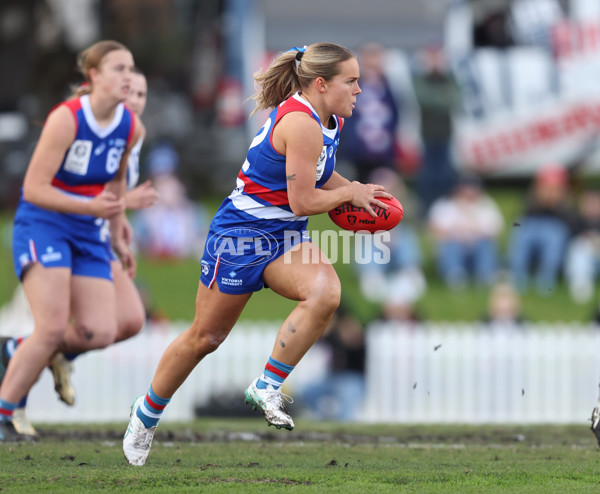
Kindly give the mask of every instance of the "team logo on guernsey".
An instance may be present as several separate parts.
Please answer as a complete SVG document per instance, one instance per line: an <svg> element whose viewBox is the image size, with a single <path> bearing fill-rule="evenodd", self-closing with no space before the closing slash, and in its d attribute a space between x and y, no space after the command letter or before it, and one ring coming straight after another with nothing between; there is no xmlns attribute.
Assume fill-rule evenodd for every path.
<svg viewBox="0 0 600 494"><path fill-rule="evenodd" d="M276 255L279 247L275 238L268 232L250 228L231 228L225 230L219 234L212 235L208 241L208 254L214 259L220 258L220 262L234 266L241 266L257 265L266 263ZM234 269L229 273L232 279L231 273L235 273Z"/></svg>
<svg viewBox="0 0 600 494"><path fill-rule="evenodd" d="M92 148L92 141L76 139L71 145L64 164L64 170L82 176L87 174Z"/></svg>

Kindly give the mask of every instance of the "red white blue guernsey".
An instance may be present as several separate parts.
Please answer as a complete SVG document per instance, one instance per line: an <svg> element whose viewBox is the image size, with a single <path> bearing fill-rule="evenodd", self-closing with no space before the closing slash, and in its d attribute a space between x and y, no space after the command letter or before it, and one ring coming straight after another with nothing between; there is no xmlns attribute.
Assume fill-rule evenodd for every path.
<svg viewBox="0 0 600 494"><path fill-rule="evenodd" d="M74 275L112 279L109 251L101 230L105 220L88 215L63 213L43 208L24 200L22 195L15 217L13 231L13 260L17 277L21 280L27 267L35 263L40 263L46 268L68 267ZM122 104L118 104L113 120L106 128L100 128L93 114L88 95L61 103L71 111L76 124L76 131L73 142L66 152L59 169L52 182L54 186L75 198L85 201L99 194L107 182L113 179L119 168L122 155L134 135L135 115Z"/></svg>
<svg viewBox="0 0 600 494"><path fill-rule="evenodd" d="M342 122L336 115L332 117L335 127L331 129L323 126L316 112L307 100L297 93L283 102L271 112L266 122L252 141L245 161L238 175L235 188L228 198L223 201L211 224L211 231L217 232L242 226L253 226L261 230L276 234L288 230L302 230L306 228L308 217L295 215L289 205L286 176L286 157L275 150L272 143L273 130L282 117L288 113L298 111L306 113L316 120L321 126L323 135L323 149L316 164L316 187L320 188L328 181L334 171L336 150L339 144L339 139Z"/></svg>
<svg viewBox="0 0 600 494"><path fill-rule="evenodd" d="M114 178L119 168L121 157L133 136L135 124L134 114L123 104L118 104L112 122L105 129L99 126L93 114L88 95L61 103L71 111L76 125L76 133L73 142L65 154L61 165L52 182L54 186L67 193L85 200L97 195L103 190L106 183ZM59 218L66 221L74 220L78 222L95 222L95 218L85 215L60 213L41 208L22 199L19 207L24 213L36 216Z"/></svg>

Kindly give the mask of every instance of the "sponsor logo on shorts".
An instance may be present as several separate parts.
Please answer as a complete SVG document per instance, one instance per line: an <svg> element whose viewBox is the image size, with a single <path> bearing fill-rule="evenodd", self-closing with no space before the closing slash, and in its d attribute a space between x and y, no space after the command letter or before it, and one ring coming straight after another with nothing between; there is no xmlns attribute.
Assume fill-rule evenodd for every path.
<svg viewBox="0 0 600 494"><path fill-rule="evenodd" d="M58 261L62 259L62 253L59 251L54 251L54 250L52 246L48 246L45 253L43 253L40 257L40 258L43 263L53 262Z"/></svg>
<svg viewBox="0 0 600 494"><path fill-rule="evenodd" d="M243 285L243 281L244 280L240 279L221 277L221 284L231 286L241 286Z"/></svg>
<svg viewBox="0 0 600 494"><path fill-rule="evenodd" d="M222 277L221 278L221 283L225 285L234 286L242 286L243 282L243 279L239 279L237 278L237 274L235 270L233 270L228 273L229 277L230 278Z"/></svg>

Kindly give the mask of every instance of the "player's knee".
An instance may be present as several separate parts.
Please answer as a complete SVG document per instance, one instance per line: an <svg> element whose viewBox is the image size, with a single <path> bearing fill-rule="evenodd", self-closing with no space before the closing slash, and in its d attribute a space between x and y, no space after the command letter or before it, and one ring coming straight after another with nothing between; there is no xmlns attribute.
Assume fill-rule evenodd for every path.
<svg viewBox="0 0 600 494"><path fill-rule="evenodd" d="M54 322L46 321L45 327L36 327L37 337L49 348L57 348L63 340L68 328L68 324L66 320L63 322Z"/></svg>
<svg viewBox="0 0 600 494"><path fill-rule="evenodd" d="M207 331L194 326L189 330L190 342L190 346L192 349L197 360L200 361L205 356L217 350L226 338L228 333L224 331L215 330Z"/></svg>
<svg viewBox="0 0 600 494"><path fill-rule="evenodd" d="M141 311L137 312L132 312L128 313L126 317L120 319L119 321L116 339L116 341L122 341L132 337L139 333L143 326L145 321L145 314Z"/></svg>
<svg viewBox="0 0 600 494"><path fill-rule="evenodd" d="M329 276L325 278L317 278L311 285L310 290L306 302L311 305L314 309L322 312L325 314L332 314L339 306L341 299L341 285L338 276Z"/></svg>
<svg viewBox="0 0 600 494"><path fill-rule="evenodd" d="M340 281L336 279L334 283L331 283L324 296L324 306L328 313L333 314L338 308L340 304L341 300L341 286Z"/></svg>
<svg viewBox="0 0 600 494"><path fill-rule="evenodd" d="M117 324L107 324L106 320L102 326L84 322L75 323L75 331L81 340L85 341L85 345L91 348L103 348L113 343L117 335Z"/></svg>

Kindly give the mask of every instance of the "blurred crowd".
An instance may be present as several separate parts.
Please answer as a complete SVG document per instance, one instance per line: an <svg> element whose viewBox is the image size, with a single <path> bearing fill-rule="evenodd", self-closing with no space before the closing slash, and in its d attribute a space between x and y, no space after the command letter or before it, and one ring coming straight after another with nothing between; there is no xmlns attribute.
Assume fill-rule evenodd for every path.
<svg viewBox="0 0 600 494"><path fill-rule="evenodd" d="M547 163L521 186L527 189L516 217L506 218L480 175L456 167L451 149L452 122L459 100L457 87L441 50L429 47L420 54L420 66L412 73L414 93L399 92L386 71L385 52L381 46L369 42L359 52L362 73L360 103L345 129L346 140L341 142L338 153L355 179L382 184L404 204L405 216L401 224L391 232L391 262L384 265L372 263L356 266L364 297L381 304L384 317L408 320L416 318L415 304L427 290L424 261L425 244L432 245L436 276L451 290L461 290L474 285L488 290L500 283L511 285L517 294L533 291L542 296L551 296L559 281L564 281L574 302L580 304L589 302L593 296L599 263L600 190L579 183L576 188L568 169L561 163ZM420 118L420 128L416 134L403 135L402 114L413 100L417 102ZM404 145L410 148L408 153L401 152Z"/></svg>

